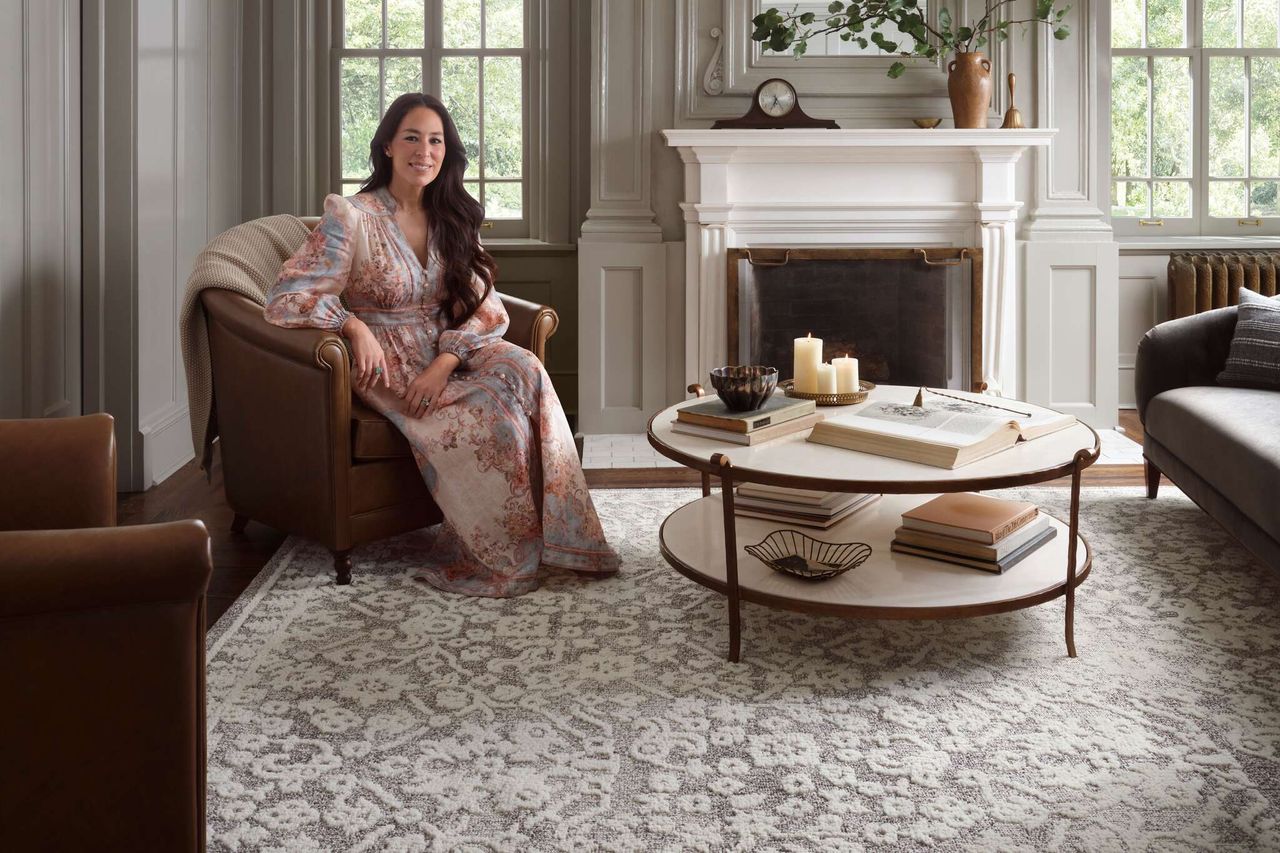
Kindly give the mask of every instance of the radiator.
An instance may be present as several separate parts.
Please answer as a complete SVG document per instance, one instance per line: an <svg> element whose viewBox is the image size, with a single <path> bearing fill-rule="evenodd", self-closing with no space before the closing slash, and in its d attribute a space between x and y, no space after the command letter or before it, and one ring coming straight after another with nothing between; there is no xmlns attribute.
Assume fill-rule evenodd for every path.
<svg viewBox="0 0 1280 853"><path fill-rule="evenodd" d="M1280 267L1280 250L1236 251L1180 251L1171 253L1168 268L1168 320L1236 304L1240 286L1268 296L1277 294L1277 271Z"/></svg>

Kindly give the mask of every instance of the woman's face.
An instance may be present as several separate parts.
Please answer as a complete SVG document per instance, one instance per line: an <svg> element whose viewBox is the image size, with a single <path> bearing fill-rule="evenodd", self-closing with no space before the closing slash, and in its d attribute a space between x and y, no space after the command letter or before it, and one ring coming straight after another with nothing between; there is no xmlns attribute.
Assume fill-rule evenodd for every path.
<svg viewBox="0 0 1280 853"><path fill-rule="evenodd" d="M437 176L444 163L446 151L442 121L438 113L424 106L418 106L405 114L394 137L384 150L392 163L393 180L407 187L422 188L431 183Z"/></svg>

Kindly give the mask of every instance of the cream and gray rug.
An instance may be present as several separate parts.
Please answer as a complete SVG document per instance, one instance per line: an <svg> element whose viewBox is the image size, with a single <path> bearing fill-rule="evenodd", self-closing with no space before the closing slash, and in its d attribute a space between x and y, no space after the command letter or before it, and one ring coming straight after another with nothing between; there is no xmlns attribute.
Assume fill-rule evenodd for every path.
<svg viewBox="0 0 1280 853"><path fill-rule="evenodd" d="M1081 521L1094 548L1095 568L1078 596L1077 660L1064 657L1061 601L1013 614L953 622L862 622L744 607L744 663L727 664L724 600L677 575L657 555L656 527L692 490L596 491L598 509L625 563L617 579L592 582L562 576L522 599L501 601L450 597L411 580L414 551L430 541L423 533L358 550L353 586L332 586L328 553L305 541L289 539L258 580L210 632L208 669L209 845L216 850L876 850L1207 850L1280 848L1280 665L1280 576L1262 567L1179 493L1168 489L1153 503L1134 489L1086 489ZM1060 514L1068 493L1046 489L1015 491Z"/></svg>

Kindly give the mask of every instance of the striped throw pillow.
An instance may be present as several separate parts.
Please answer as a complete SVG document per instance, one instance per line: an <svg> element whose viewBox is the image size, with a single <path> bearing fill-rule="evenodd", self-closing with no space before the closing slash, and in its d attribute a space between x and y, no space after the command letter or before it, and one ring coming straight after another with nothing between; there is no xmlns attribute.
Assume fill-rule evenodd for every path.
<svg viewBox="0 0 1280 853"><path fill-rule="evenodd" d="M1238 318L1225 367L1217 378L1218 384L1280 390L1280 297L1267 298L1242 287L1239 292Z"/></svg>

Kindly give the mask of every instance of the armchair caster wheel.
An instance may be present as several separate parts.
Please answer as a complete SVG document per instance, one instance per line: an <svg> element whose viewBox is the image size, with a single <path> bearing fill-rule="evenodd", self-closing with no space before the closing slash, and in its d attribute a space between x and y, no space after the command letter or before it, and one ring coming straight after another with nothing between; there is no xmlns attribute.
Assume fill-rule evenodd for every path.
<svg viewBox="0 0 1280 853"><path fill-rule="evenodd" d="M334 564L336 576L336 585L350 585L352 578L352 565L350 555L350 549L343 551L334 551Z"/></svg>
<svg viewBox="0 0 1280 853"><path fill-rule="evenodd" d="M231 531L238 534L244 532L250 520L247 516L239 513L235 513L231 526Z"/></svg>

